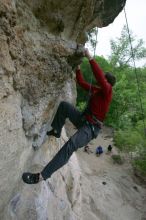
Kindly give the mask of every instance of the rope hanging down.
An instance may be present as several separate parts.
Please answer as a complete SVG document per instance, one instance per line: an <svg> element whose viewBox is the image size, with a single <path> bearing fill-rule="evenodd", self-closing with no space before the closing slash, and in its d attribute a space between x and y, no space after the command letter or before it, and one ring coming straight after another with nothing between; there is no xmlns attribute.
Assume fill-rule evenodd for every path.
<svg viewBox="0 0 146 220"><path fill-rule="evenodd" d="M97 26L96 28L95 26L95 39L94 52L94 59L95 57L96 50L97 42L98 30Z"/></svg>
<svg viewBox="0 0 146 220"><path fill-rule="evenodd" d="M99 28L95 27L95 42L93 47L94 51L94 58L95 60L95 56L97 43L98 29ZM91 94L91 89L93 77L93 74L91 74L90 86L89 93L89 99Z"/></svg>
<svg viewBox="0 0 146 220"><path fill-rule="evenodd" d="M143 125L144 129L144 133L146 136L146 127L144 117L144 111L142 102L140 89L140 85L137 72L135 61L135 56L133 50L132 44L131 37L130 33L129 28L127 17L126 11L124 6L124 11L126 23L127 30L129 38L129 39L131 50L133 62L135 75L136 76L136 80L138 91L140 105L142 116Z"/></svg>
<svg viewBox="0 0 146 220"><path fill-rule="evenodd" d="M93 74L91 74L90 85L89 91L88 94L87 98L88 96L84 109L87 109L89 104L89 102L91 95L91 91L93 76ZM95 27L95 41L94 42L96 43L93 44L94 54L93 58L95 58L96 49L97 43L97 41L98 29L99 28Z"/></svg>

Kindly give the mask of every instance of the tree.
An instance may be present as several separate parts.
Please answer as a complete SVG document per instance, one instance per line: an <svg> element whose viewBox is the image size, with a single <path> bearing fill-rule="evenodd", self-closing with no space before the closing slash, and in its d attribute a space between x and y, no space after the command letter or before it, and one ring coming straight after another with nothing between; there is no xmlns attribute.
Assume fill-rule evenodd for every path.
<svg viewBox="0 0 146 220"><path fill-rule="evenodd" d="M144 45L144 41L142 39L138 40L133 36L132 32L130 32L130 37L132 45L133 50L131 50L131 45L129 39L129 35L126 26L124 26L121 33L121 36L115 40L111 40L111 56L109 57L109 61L112 67L114 74L116 75L117 81L116 85L114 89L115 90L113 99L109 114L108 120L114 124L121 128L129 126L131 124L136 124L138 120L142 119L142 113L140 107L140 98L138 92L137 80L134 69L130 66L132 59L133 54L135 60L139 60L146 57L146 48L142 45ZM139 67L137 70L137 75L141 92L142 100L143 102L144 98L144 93L142 88L144 88L145 84L141 78L144 78L144 74L142 74Z"/></svg>
<svg viewBox="0 0 146 220"><path fill-rule="evenodd" d="M112 39L110 42L111 46L111 55L109 56L109 60L112 65L114 68L117 67L123 68L126 66L131 64L132 59L132 55L134 55L134 59L137 60L139 60L143 58L146 58L146 49L144 46L144 41L141 39L137 40L136 38L130 30L130 39L129 39L129 36L126 25L125 25L122 30L121 32L121 36L115 40ZM130 40L131 38L131 41L133 50L133 54L131 48Z"/></svg>
<svg viewBox="0 0 146 220"><path fill-rule="evenodd" d="M91 49L93 52L95 56L96 47L98 42L97 38L98 36L98 29L99 28L95 27L94 28L89 31L88 30L87 36L88 34L88 42L87 43L90 48L91 46Z"/></svg>

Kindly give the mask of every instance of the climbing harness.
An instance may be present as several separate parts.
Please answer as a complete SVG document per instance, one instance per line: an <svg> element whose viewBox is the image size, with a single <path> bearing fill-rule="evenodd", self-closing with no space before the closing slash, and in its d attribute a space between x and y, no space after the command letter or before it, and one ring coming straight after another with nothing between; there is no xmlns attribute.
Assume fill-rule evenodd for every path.
<svg viewBox="0 0 146 220"><path fill-rule="evenodd" d="M126 23L127 30L129 38L130 45L131 49L132 57L134 67L134 71L136 78L136 82L138 90L139 99L141 112L142 114L142 118L144 130L144 134L146 135L146 127L144 117L144 111L141 97L140 86L139 80L136 67L135 61L135 57L132 45L131 37L129 29L128 21L126 11L124 6L124 12Z"/></svg>

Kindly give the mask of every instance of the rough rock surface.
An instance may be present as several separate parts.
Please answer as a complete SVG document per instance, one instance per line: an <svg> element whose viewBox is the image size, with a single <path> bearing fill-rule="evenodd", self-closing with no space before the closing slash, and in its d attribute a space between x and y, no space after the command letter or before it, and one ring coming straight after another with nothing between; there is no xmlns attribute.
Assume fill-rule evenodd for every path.
<svg viewBox="0 0 146 220"><path fill-rule="evenodd" d="M65 203L55 198L50 189L46 187L45 183L32 190L27 186L22 185L21 176L23 171L32 167L37 170L37 165L42 168L45 164L35 160L37 153L33 151L32 146L40 146L60 100L65 99L71 102L75 101L75 86L73 78L73 71L75 66L81 61L82 49L87 39L85 32L96 25L100 27L105 26L112 22L124 6L126 0L113 0L109 2L108 0L74 0L70 1L64 0L34 0L30 1L26 0L0 0L0 102L0 152L0 219L47 219L47 216L52 216L48 219L59 219L56 216L63 219L76 219L80 212L78 207L74 201L76 201L80 191L80 187L78 183L78 178L74 177L75 173L70 170L74 168L74 165L68 165L62 173L58 172L52 185L56 185L56 192L64 194ZM52 150L44 147L41 154L41 160L47 162L57 150L59 144L55 142L50 144L46 142ZM62 183L64 179L70 182L74 189L73 193L69 193L66 189L67 182ZM60 209L67 210L63 212L56 208L55 215L50 207L59 202ZM48 207L43 214L39 214L43 206ZM52 199L54 202L49 203L47 198ZM77 161L74 155L72 160Z"/></svg>

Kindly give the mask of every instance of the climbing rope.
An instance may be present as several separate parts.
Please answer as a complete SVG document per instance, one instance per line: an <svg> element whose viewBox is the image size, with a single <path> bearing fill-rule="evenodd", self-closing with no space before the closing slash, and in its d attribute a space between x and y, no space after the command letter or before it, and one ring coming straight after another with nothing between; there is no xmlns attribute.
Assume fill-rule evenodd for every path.
<svg viewBox="0 0 146 220"><path fill-rule="evenodd" d="M129 38L130 45L131 49L132 57L134 68L134 72L136 77L136 81L138 90L139 99L141 112L142 114L142 118L144 130L144 134L146 135L146 127L144 117L144 111L142 102L140 89L140 85L137 72L135 61L135 57L132 45L131 37L129 29L128 21L126 11L124 6L124 12L126 23L127 30Z"/></svg>
<svg viewBox="0 0 146 220"><path fill-rule="evenodd" d="M94 55L93 58L95 59L96 50L97 44L98 30L97 26L96 28L95 26L95 42L93 47L94 51ZM93 78L93 74L91 74L90 87L89 91L87 104L88 104L91 94L91 89Z"/></svg>
<svg viewBox="0 0 146 220"><path fill-rule="evenodd" d="M97 26L96 28L95 26L95 39L94 52L94 59L95 57L96 50L97 42L98 30Z"/></svg>

